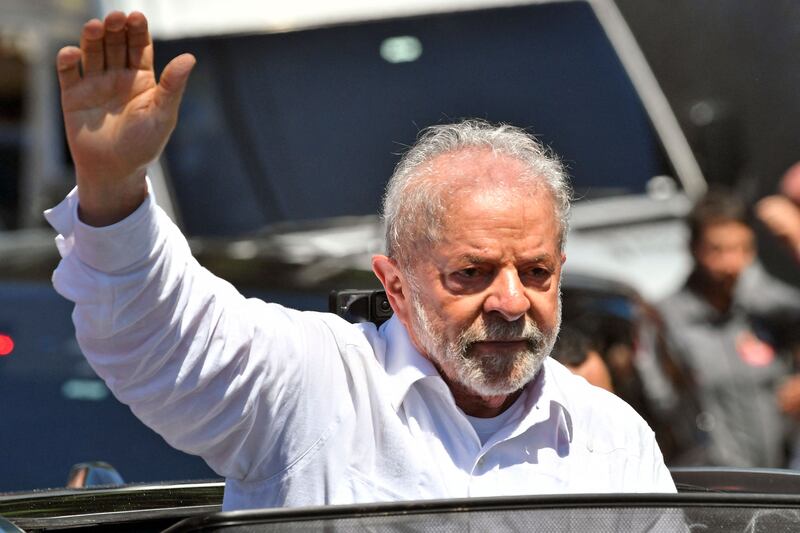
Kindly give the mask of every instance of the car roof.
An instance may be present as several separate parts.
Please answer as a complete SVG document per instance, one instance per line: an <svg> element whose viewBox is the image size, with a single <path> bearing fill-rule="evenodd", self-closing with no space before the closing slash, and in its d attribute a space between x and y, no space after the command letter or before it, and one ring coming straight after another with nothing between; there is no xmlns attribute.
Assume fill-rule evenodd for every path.
<svg viewBox="0 0 800 533"><path fill-rule="evenodd" d="M100 4L104 11L119 9L126 12L138 10L152 16L150 20L150 31L156 38L169 39L202 35L283 32L337 24L439 13L528 4L561 2L573 0L384 0L377 2L366 0L339 0L332 2L321 0L306 0L291 2L260 2L256 0L231 0L224 2L213 0L192 0L191 4L185 1L164 2L160 0L102 0Z"/></svg>

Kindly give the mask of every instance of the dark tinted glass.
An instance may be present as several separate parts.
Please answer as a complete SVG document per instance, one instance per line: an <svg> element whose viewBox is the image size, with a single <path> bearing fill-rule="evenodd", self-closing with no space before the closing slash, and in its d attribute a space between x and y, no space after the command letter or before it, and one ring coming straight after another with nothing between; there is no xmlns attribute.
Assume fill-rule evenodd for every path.
<svg viewBox="0 0 800 533"><path fill-rule="evenodd" d="M59 296L47 282L37 283L0 282L0 354L5 353L11 340L14 349L7 355L0 355L0 434L5 445L0 456L0 492L64 486L72 464L102 460L114 466L126 482L161 481L218 478L202 459L175 450L134 416L128 407L118 402L85 360L77 343L71 319L72 303ZM260 291L247 294L301 309L324 310L327 303L327 294L295 293L287 291Z"/></svg>
<svg viewBox="0 0 800 533"><path fill-rule="evenodd" d="M48 283L0 283L0 344L8 345L8 338L13 341L13 352L0 357L0 432L4 445L0 459L0 492L5 491L64 486L71 466L76 463L101 460L111 463L127 482L208 478L217 477L201 459L176 451L134 417L129 408L118 402L89 366L79 349L70 317L72 304L58 295Z"/></svg>
<svg viewBox="0 0 800 533"><path fill-rule="evenodd" d="M600 533L689 532L680 509L588 508L584 509L567 509L504 511L491 511L456 513L376 516L286 522L270 524L241 524L206 529L202 531L217 531L229 533L259 533L313 531L339 532L368 531L374 533L402 532L406 533L417 532L455 533L476 532L508 533L531 532L565 533L584 532Z"/></svg>
<svg viewBox="0 0 800 533"><path fill-rule="evenodd" d="M249 232L274 222L376 213L386 181L403 148L414 141L420 127L463 117L479 117L529 128L564 158L574 178L579 197L642 192L649 177L669 172L642 105L591 8L580 1L365 23L282 34L223 37L159 43L156 50L161 63L180 52L191 51L200 59L184 101L179 126L167 150L167 159L188 234L221 235Z"/></svg>
<svg viewBox="0 0 800 533"><path fill-rule="evenodd" d="M800 526L800 508L796 497L738 494L708 493L704 494L644 494L537 496L530 497L447 500L440 501L298 509L284 509L218 514L201 519L189 519L171 528L170 532L210 532L265 533L275 531L324 531L417 532L462 533L466 531L517 532L586 532L599 533L678 532L701 531L709 533L797 531Z"/></svg>

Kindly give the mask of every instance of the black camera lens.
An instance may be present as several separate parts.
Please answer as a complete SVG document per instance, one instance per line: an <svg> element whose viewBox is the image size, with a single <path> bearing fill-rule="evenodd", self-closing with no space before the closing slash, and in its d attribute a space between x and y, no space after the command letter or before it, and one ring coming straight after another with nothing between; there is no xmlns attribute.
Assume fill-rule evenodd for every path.
<svg viewBox="0 0 800 533"><path fill-rule="evenodd" d="M381 291L375 295L374 306L375 318L383 320L387 319L392 316L393 312L391 307L385 294Z"/></svg>
<svg viewBox="0 0 800 533"><path fill-rule="evenodd" d="M393 311L384 291L368 289L347 289L338 291L332 291L329 297L329 310L341 316L351 323L372 322L379 326L393 316Z"/></svg>

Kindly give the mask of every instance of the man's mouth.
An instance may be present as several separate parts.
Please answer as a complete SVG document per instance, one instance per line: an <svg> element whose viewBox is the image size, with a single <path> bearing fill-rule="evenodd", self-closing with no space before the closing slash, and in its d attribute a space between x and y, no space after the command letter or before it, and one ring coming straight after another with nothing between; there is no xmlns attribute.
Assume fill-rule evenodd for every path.
<svg viewBox="0 0 800 533"><path fill-rule="evenodd" d="M529 345L527 339L513 339L511 340L492 340L478 341L473 344L473 351L480 353L499 351L510 351L512 350L517 351L525 348Z"/></svg>

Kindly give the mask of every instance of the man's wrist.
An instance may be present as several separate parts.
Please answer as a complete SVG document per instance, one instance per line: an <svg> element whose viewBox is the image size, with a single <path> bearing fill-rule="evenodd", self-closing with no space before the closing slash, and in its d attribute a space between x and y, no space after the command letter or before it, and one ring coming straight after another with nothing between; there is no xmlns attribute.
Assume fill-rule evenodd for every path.
<svg viewBox="0 0 800 533"><path fill-rule="evenodd" d="M154 247L157 239L158 214L152 196L146 187L146 194L142 203L129 214L118 221L107 225L95 226L84 221L79 217L80 205L75 206L73 213L74 250L82 262L96 270L107 273L112 273L124 270L145 258ZM148 187L147 180L144 185Z"/></svg>
<svg viewBox="0 0 800 533"><path fill-rule="evenodd" d="M145 178L146 171L143 169L126 179L99 184L93 181L78 178L78 194L79 198L78 215L81 222L94 227L105 227L116 223L129 216L141 206L147 195L147 184Z"/></svg>

